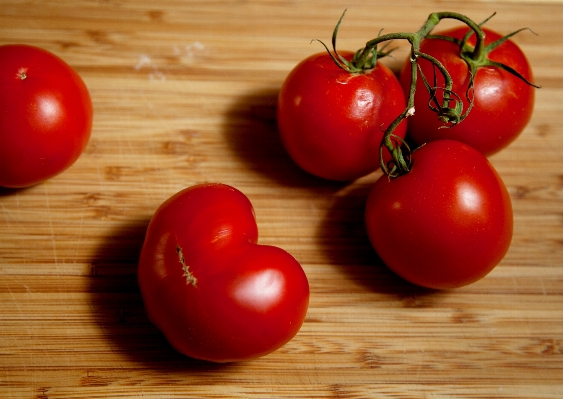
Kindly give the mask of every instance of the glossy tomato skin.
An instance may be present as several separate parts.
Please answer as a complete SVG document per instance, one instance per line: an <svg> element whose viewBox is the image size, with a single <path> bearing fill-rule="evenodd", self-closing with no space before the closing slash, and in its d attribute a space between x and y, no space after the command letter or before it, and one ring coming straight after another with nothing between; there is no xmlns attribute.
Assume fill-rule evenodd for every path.
<svg viewBox="0 0 563 399"><path fill-rule="evenodd" d="M403 112L406 106L405 98L398 80L390 69L379 61L375 69L362 73L350 73L338 67L327 53L320 53L309 57L298 64L290 73L284 82L279 93L277 113L279 131L283 143L291 158L304 170L318 177L339 181L350 181L370 173L379 168L379 147L384 131L393 120ZM406 133L406 123L401 123L394 132L397 136L404 137ZM341 55L348 59L352 59L352 53L343 51Z"/></svg>
<svg viewBox="0 0 563 399"><path fill-rule="evenodd" d="M377 180L368 197L365 216L368 235L376 251L386 265L401 277L417 285L437 289L446 289L464 286L483 278L502 260L510 245L513 228L513 219L511 201L506 188L499 175L485 157L473 148L461 142L450 140L437 140L422 147L412 154L413 163L410 172L397 178L389 178L384 175Z"/></svg>
<svg viewBox="0 0 563 399"><path fill-rule="evenodd" d="M148 316L178 351L190 357L216 362L240 361L265 355L281 347L294 337L302 325L308 308L309 286L305 273L294 257L278 247L257 244L258 234L253 208L247 197L238 190L224 184L201 184L182 190L163 203L155 213L148 227L139 262L138 279Z"/></svg>
<svg viewBox="0 0 563 399"><path fill-rule="evenodd" d="M27 45L0 45L0 186L15 188L31 186L53 177L69 167L77 160L87 144L91 133L93 112L91 99L86 86L78 74L60 58L45 50Z"/></svg>
<svg viewBox="0 0 563 399"><path fill-rule="evenodd" d="M440 139L454 139L470 145L478 150L486 156L491 155L506 147L516 139L527 125L532 115L534 105L535 89L517 77L497 67L482 67L477 70L474 82L474 105L466 119L450 129L445 129L434 113L428 107L430 97L420 76L417 80L417 86L415 98L415 115L409 118L408 134L416 143L421 144ZM446 40L436 39L424 39L421 44L420 51L436 57L446 68L454 81L453 91L459 95L463 101L465 111L469 105L466 96L469 79L469 71L466 63L459 55L459 46ZM513 41L508 40L489 53L489 58L493 61L505 64L513 68L529 81L533 82L532 70L525 55ZM409 92L411 63L407 61L399 77L405 93ZM430 61L419 59L419 64L429 82L433 82L434 74ZM461 39L469 28L455 28L438 34ZM485 45L498 40L502 35L483 27L486 34ZM437 86L444 86L443 79L440 75ZM475 45L474 34L468 43Z"/></svg>

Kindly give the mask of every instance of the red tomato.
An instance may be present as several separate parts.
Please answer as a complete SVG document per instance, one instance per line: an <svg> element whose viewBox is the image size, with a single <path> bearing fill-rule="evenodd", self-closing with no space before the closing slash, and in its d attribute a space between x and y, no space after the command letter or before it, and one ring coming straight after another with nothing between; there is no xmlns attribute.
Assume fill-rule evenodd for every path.
<svg viewBox="0 0 563 399"><path fill-rule="evenodd" d="M423 146L412 154L411 171L397 178L390 178L385 175L379 178L369 194L366 210L366 224L369 237L376 251L386 265L403 278L417 285L438 289L455 288L475 282L485 276L502 260L508 249L512 238L513 221L510 197L500 177L485 157L473 148L461 142L450 140L438 140Z"/></svg>
<svg viewBox="0 0 563 399"><path fill-rule="evenodd" d="M81 154L89 139L92 125L92 104L87 88L78 74L60 58L42 49L25 45L0 45L0 186L16 188L34 185L54 176L71 166Z"/></svg>
<svg viewBox="0 0 563 399"><path fill-rule="evenodd" d="M202 184L182 190L163 203L155 213L149 225L140 258L138 278L147 313L152 322L162 331L172 345L180 352L191 357L217 362L235 361L259 357L280 348L295 336L303 322L308 308L309 288L306 276L299 263L288 253L277 247L257 244L258 234L253 208L246 196L230 186L219 184Z"/></svg>
<svg viewBox="0 0 563 399"><path fill-rule="evenodd" d="M307 58L297 65L285 80L279 94L277 115L280 134L284 145L292 159L304 170L319 177L332 180L350 181L368 174L379 168L379 147L385 129L406 107L405 97L398 81L390 69L378 61L376 68L362 73L351 73L339 68L327 53L320 53ZM401 123L394 132L397 136L404 137L406 133L406 123ZM353 53L342 51L341 55L351 61Z"/></svg>
<svg viewBox="0 0 563 399"><path fill-rule="evenodd" d="M408 134L416 143L421 144L440 139L453 139L469 144L487 156L497 152L507 146L518 137L530 120L534 104L534 88L516 76L496 66L478 67L474 82L474 105L466 119L450 129L445 128L428 106L430 96L421 77L417 78L417 85L415 97L415 113L408 121ZM422 40L420 51L436 58L446 67L454 82L453 91L461 97L465 111L469 105L466 95L470 78L468 66L462 58L457 44L441 39L429 39ZM488 53L490 60L510 66L530 82L533 80L530 66L524 54L514 42L508 40ZM429 61L419 58L419 64L429 83L433 85L434 73L432 65ZM408 61L401 72L400 79L406 94L409 90L411 65ZM469 28L463 27L449 30L439 34L462 39ZM488 29L482 28L486 34L485 45L500 39L501 35ZM438 86L444 87L444 79L438 75ZM472 46L475 42L475 35L468 41ZM438 98L441 103L443 93L438 92Z"/></svg>

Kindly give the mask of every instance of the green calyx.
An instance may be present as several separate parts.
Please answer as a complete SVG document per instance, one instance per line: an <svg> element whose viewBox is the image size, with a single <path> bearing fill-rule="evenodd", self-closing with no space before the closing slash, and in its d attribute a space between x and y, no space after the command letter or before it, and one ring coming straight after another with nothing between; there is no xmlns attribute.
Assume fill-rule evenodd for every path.
<svg viewBox="0 0 563 399"><path fill-rule="evenodd" d="M332 52L325 43L318 39L314 39L313 41L317 41L323 45L337 66L342 69L351 73L362 73L374 69L376 66L378 59L389 55L394 49L385 52L386 47L390 44L390 42L386 43L379 51L376 47L370 48L367 55L362 54L363 48L357 51L351 61L347 60L338 53L336 49L336 43L338 31L347 10L345 10L339 20L333 32L332 39Z"/></svg>
<svg viewBox="0 0 563 399"><path fill-rule="evenodd" d="M517 34L525 30L529 30L533 33L529 28L522 28L511 33L487 45L484 45L484 37L478 37L475 46L470 45L468 42L471 36L476 32L470 29L461 40L456 38L440 35L428 35L426 39L437 39L449 41L454 43L460 48L460 56L466 63L469 69L469 73L471 77L468 89L473 88L473 81L478 69L484 67L497 67L510 73L522 80L527 84L536 88L540 88L540 86L536 85L529 81L511 66L491 60L488 56L492 51ZM497 13L495 13L479 24L480 27L490 20Z"/></svg>

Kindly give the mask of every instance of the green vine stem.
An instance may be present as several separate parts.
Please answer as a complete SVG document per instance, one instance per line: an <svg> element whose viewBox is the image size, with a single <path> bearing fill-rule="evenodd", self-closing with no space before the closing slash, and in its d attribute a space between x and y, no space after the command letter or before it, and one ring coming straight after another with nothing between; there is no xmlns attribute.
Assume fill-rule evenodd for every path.
<svg viewBox="0 0 563 399"><path fill-rule="evenodd" d="M347 10L345 10L334 29L332 37L332 53L322 41L318 40L325 48L337 66L351 73L363 73L375 67L378 58L389 55L393 50L385 51L388 44L395 40L405 40L409 42L411 47L411 84L406 109L386 128L380 147L385 147L392 156L392 166L390 171L383 161L382 151L380 151L380 166L384 173L391 177L396 177L406 173L410 170L410 151L407 146L407 156L403 154L401 147L406 143L392 133L403 120L414 114L414 98L418 73L418 58L429 60L444 79L446 85L442 88L431 86L423 76L426 87L434 99L437 88L443 91L442 102L435 108L430 107L438 114L438 118L445 124L454 125L463 120L469 110L463 115L463 104L458 95L452 91L453 83L451 76L444 66L435 58L427 54L420 52L420 45L422 40L427 37L434 28L442 19L456 19L466 24L476 34L476 44L472 52L472 59L483 59L485 34L477 23L462 14L451 12L438 12L430 14L423 26L415 33L394 33L381 35L381 31L377 38L368 41L364 47L356 52L351 62L347 60L336 52L336 40L339 28ZM378 45L387 42L379 51Z"/></svg>
<svg viewBox="0 0 563 399"><path fill-rule="evenodd" d="M410 61L411 65L411 84L406 108L385 130L382 144L392 155L392 167L390 171L383 161L383 157L380 154L380 165L385 174L391 177L396 177L406 173L410 170L410 150L405 157L401 149L403 142L398 142L393 133L397 126L404 120L415 113L414 98L418 74L418 59L423 58L431 62L446 81L443 90L443 103L437 108L438 118L445 124L455 125L463 119L463 106L458 95L452 92L453 82L450 75L443 65L436 59L427 54L419 52L422 39L426 38L439 22L444 19L453 19L461 21L469 27L476 36L476 44L473 50L473 57L477 59L483 58L485 34L477 23L464 15L453 12L439 12L430 14L423 26L415 33L395 33L379 36L372 40L368 41L358 57L358 62L360 66L370 55L379 44L385 41L396 40L406 40L410 43L411 49ZM427 88L432 89L427 83Z"/></svg>
<svg viewBox="0 0 563 399"><path fill-rule="evenodd" d="M415 113L414 99L419 72L418 59L424 59L430 61L434 67L435 72L433 84L429 83L425 76L420 73L426 88L430 94L429 108L436 113L439 120L447 127L451 127L463 121L473 107L473 100L471 93L477 69L484 66L493 66L501 68L518 77L531 86L539 87L528 81L511 67L488 59L488 54L495 48L523 29L518 30L496 41L485 46L485 34L481 26L492 18L495 14L478 24L468 17L457 12L438 12L430 14L424 24L416 33L393 33L381 35L381 30L376 38L368 41L364 47L356 52L351 62L339 55L336 49L336 41L338 30L347 10L345 10L334 29L332 37L332 53L322 41L318 40L325 48L337 66L351 73L364 73L376 67L377 59L388 55L394 50L384 51L390 42L396 40L405 40L409 42L411 47L410 61L411 65L411 79L409 93L406 107L402 113L395 118L385 130L381 143L379 160L381 169L388 177L397 177L409 172L411 165L410 150L403 139L393 134L399 123ZM453 81L449 73L439 60L420 51L421 41L426 38L439 39L452 41L460 47L460 55L469 67L470 81L466 94L469 105L464 112L461 97L453 91ZM440 35L429 34L443 19L452 19L460 21L470 28L468 32L462 40ZM389 166L383 162L383 148L387 149L393 158ZM444 82L444 87L437 87L437 72L442 75ZM472 47L466 43L474 33L476 44ZM442 92L442 102L438 102L437 92ZM402 152L401 146L406 148L406 155ZM378 46L386 41L382 48L378 50Z"/></svg>

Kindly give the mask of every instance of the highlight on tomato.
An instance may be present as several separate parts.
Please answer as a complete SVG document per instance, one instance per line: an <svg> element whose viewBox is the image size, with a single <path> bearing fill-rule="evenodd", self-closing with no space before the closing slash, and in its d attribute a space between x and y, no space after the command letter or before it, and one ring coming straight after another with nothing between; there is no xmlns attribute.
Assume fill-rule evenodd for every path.
<svg viewBox="0 0 563 399"><path fill-rule="evenodd" d="M37 184L55 176L70 167L80 156L87 144L91 134L93 113L92 104L88 89L79 75L62 59L43 49L27 45L0 45L0 186L12 188L28 187Z"/></svg>
<svg viewBox="0 0 563 399"><path fill-rule="evenodd" d="M200 184L182 190L164 202L156 211L149 224L139 260L138 279L147 314L150 319L162 332L174 348L189 357L216 362L242 361L266 355L282 347L296 335L304 321L309 303L309 287L307 278L301 266L293 256L278 247L258 244L258 231L253 208L247 197L235 188L222 184Z"/></svg>

